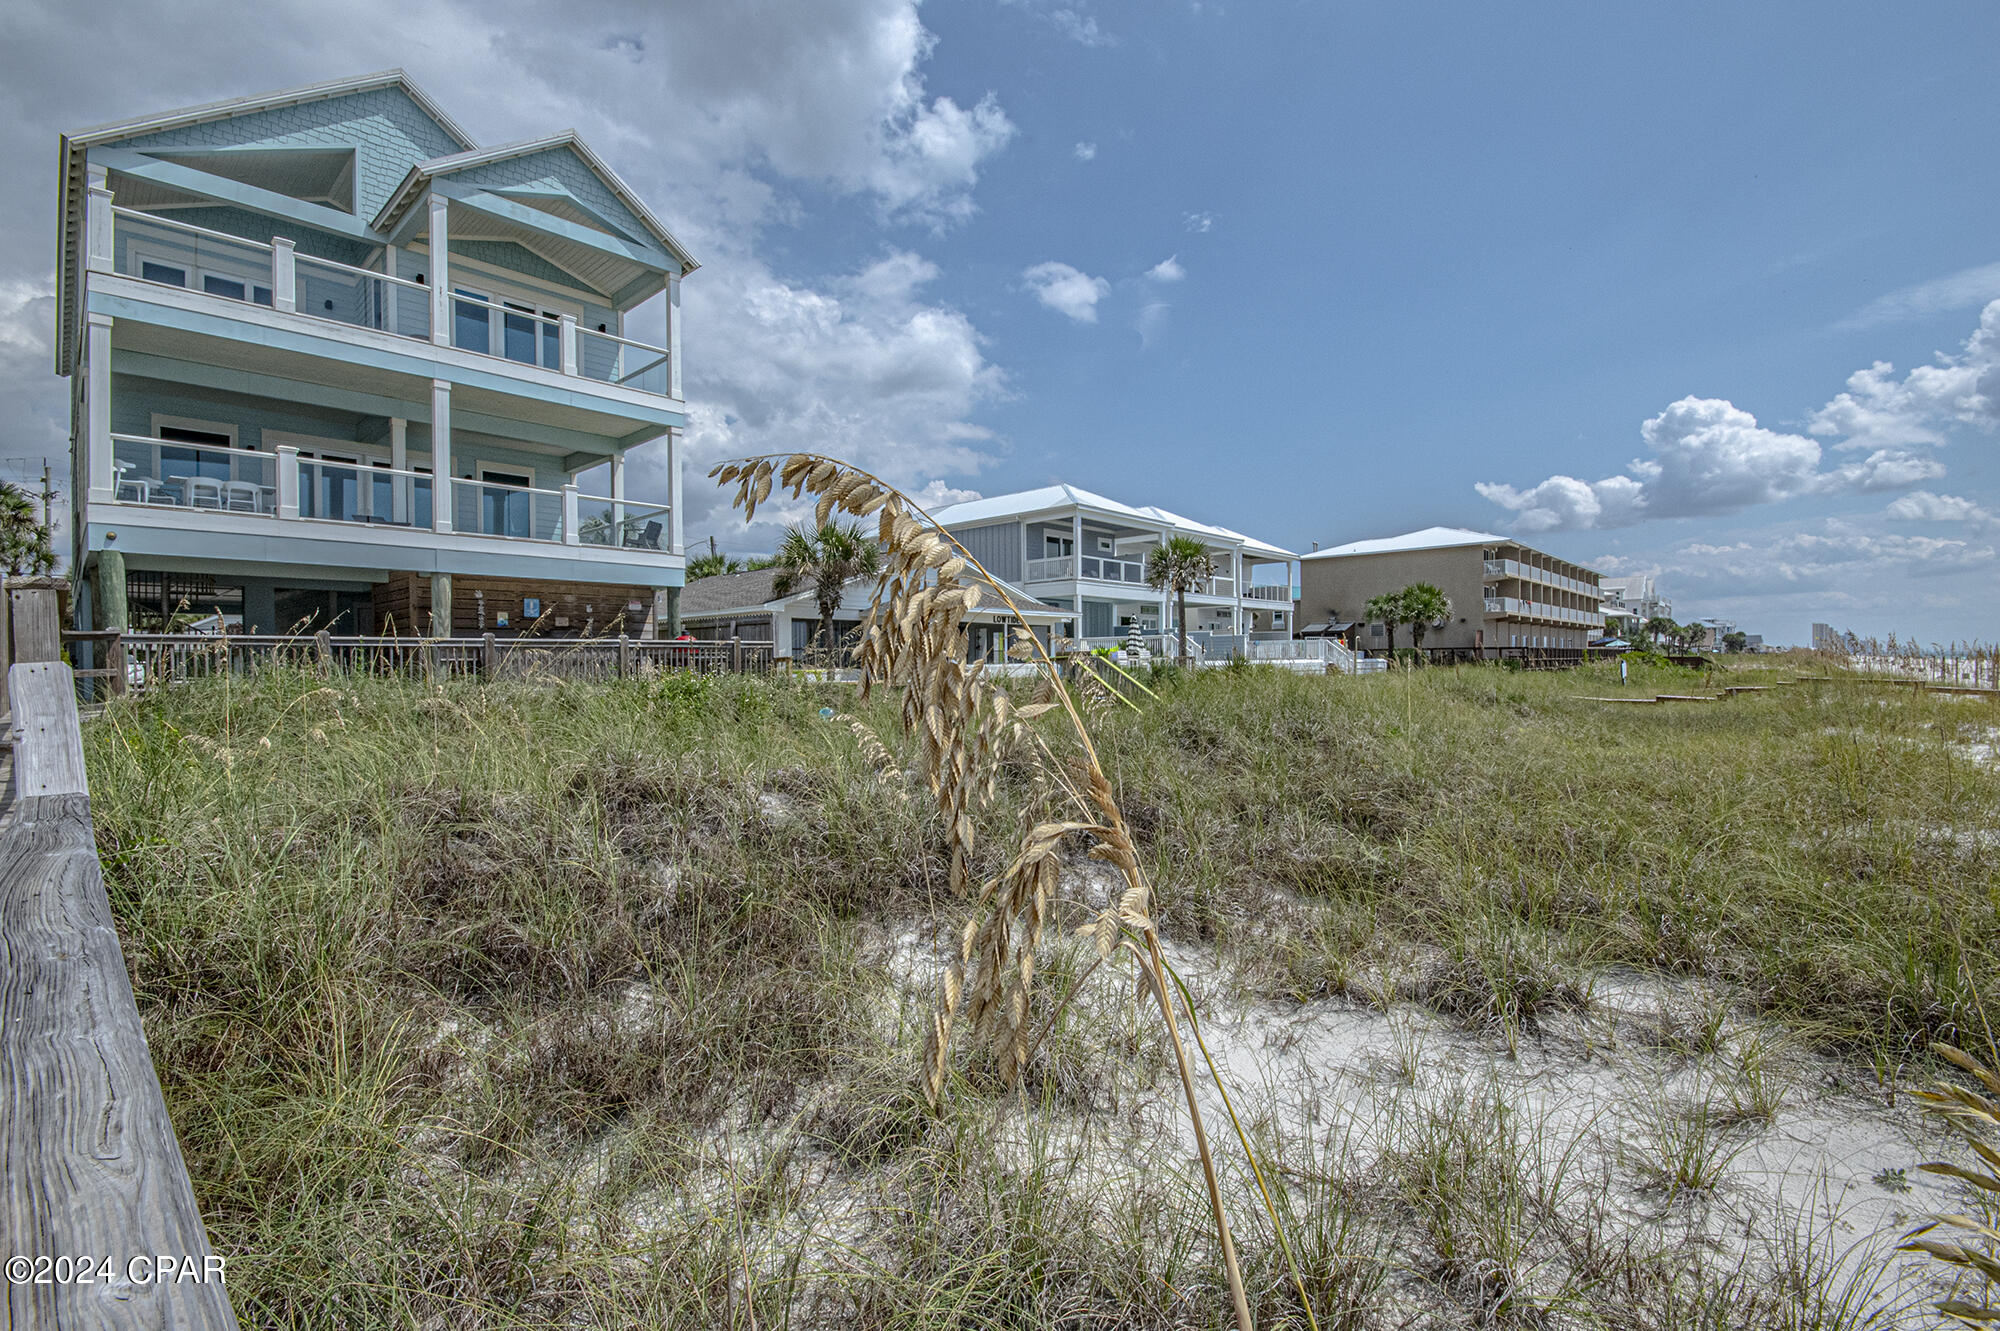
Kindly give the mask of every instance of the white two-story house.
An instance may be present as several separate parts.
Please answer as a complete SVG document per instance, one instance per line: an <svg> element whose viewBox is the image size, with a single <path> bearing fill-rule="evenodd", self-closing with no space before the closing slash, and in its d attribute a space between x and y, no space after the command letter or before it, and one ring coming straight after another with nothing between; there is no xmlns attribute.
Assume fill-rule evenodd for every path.
<svg viewBox="0 0 2000 1331"><path fill-rule="evenodd" d="M62 136L57 372L72 379L74 533L81 619L90 627L162 628L213 616L252 631L648 635L669 628L683 579L678 438L684 426L679 285L696 263L612 171L573 133L491 148L480 147L399 70L148 116ZM643 495L625 488L640 449L654 483ZM627 336L638 321L664 346Z"/></svg>
<svg viewBox="0 0 2000 1331"><path fill-rule="evenodd" d="M1072 612L1067 636L1109 644L1137 627L1144 635L1173 631L1174 596L1148 587L1144 565L1148 552L1175 536L1193 537L1209 549L1216 575L1201 591L1187 594L1188 632L1230 635L1264 632L1292 633L1296 599L1291 574L1294 553L1228 529L1201 523L1157 507L1135 507L1073 486L1060 484L952 505L933 516L995 576L1023 587L1043 601Z"/></svg>

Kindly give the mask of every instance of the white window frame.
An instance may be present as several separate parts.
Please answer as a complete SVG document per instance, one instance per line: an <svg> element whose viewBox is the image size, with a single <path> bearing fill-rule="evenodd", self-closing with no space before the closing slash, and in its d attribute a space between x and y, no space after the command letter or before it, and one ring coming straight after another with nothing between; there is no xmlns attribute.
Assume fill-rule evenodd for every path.
<svg viewBox="0 0 2000 1331"><path fill-rule="evenodd" d="M211 276L228 281L245 283L248 294L238 302L266 309L275 309L275 299L271 276L267 270L261 284L251 277L228 271L204 268L185 257L173 254L139 239L127 242L127 274L137 280L150 280L143 277L143 264L147 262L181 271L188 279L181 289L222 299L236 299L207 291L202 279ZM260 286L274 294L271 303L254 301L254 292Z"/></svg>
<svg viewBox="0 0 2000 1331"><path fill-rule="evenodd" d="M240 448L239 426L235 424L181 417L153 411L150 415L150 428L153 439L161 439L159 432L162 428L172 428L224 435L229 441L227 448ZM197 447L201 445L186 445Z"/></svg>

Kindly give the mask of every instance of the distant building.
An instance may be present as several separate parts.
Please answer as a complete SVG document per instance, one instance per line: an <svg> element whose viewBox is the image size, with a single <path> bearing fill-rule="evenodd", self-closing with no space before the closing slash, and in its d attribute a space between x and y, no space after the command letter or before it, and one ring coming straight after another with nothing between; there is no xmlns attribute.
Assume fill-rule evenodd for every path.
<svg viewBox="0 0 2000 1331"><path fill-rule="evenodd" d="M1655 579L1650 575L1635 574L1601 579L1600 588L1603 596L1602 609L1609 626L1625 629L1635 629L1654 617L1672 617L1672 603L1658 594Z"/></svg>
<svg viewBox="0 0 2000 1331"><path fill-rule="evenodd" d="M1845 649L1844 637L1829 624L1815 621L1811 626L1811 646L1814 651L1841 651Z"/></svg>
<svg viewBox="0 0 2000 1331"><path fill-rule="evenodd" d="M1146 635L1172 625L1176 597L1148 587L1145 569L1148 554L1173 537L1191 537L1207 549L1216 575L1186 597L1189 632L1234 635L1260 631L1292 635L1294 596L1289 567L1293 552L1232 530L1194 520L1161 508L1134 506L1066 484L967 501L937 511L933 517L995 577L1020 585L1038 599L1070 612L1067 634L1093 645L1117 645L1135 626Z"/></svg>
<svg viewBox="0 0 2000 1331"><path fill-rule="evenodd" d="M1456 528L1436 527L1391 538L1357 541L1302 557L1300 617L1305 629L1343 636L1358 649L1385 650L1390 644L1384 624L1367 621L1364 608L1371 598L1423 581L1439 586L1453 603L1451 622L1426 631L1426 648L1584 647L1604 633L1599 574L1502 536ZM1398 627L1398 645L1410 645L1409 627Z"/></svg>

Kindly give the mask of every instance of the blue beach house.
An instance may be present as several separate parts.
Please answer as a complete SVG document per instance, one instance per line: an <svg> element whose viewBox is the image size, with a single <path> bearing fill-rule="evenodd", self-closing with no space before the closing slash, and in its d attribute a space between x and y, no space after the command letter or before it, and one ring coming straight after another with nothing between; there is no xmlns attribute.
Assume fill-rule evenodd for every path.
<svg viewBox="0 0 2000 1331"><path fill-rule="evenodd" d="M62 137L57 372L72 380L73 560L84 627L159 629L213 616L247 631L671 635L683 578L679 443L684 425L679 283L697 265L656 217L574 133L482 149L399 70L106 124ZM660 493L627 493L632 457L643 448ZM626 336L634 315L664 346Z"/></svg>

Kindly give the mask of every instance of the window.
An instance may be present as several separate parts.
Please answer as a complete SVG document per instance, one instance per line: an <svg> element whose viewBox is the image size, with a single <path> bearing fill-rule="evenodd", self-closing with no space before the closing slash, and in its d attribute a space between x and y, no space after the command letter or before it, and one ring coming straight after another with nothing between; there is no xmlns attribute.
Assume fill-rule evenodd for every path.
<svg viewBox="0 0 2000 1331"><path fill-rule="evenodd" d="M142 259L140 274L143 280L183 287L188 285L186 268Z"/></svg>
<svg viewBox="0 0 2000 1331"><path fill-rule="evenodd" d="M526 491L533 485L533 476L493 469L481 466L479 478L481 482L481 525L484 533L522 538L530 537L532 495Z"/></svg>
<svg viewBox="0 0 2000 1331"><path fill-rule="evenodd" d="M1045 538L1045 557L1050 558L1065 557L1074 553L1073 538L1048 535Z"/></svg>
<svg viewBox="0 0 2000 1331"><path fill-rule="evenodd" d="M248 282L244 279L215 274L203 274L203 289L206 293L238 300L250 299L253 303L269 306L273 304L271 289L267 286Z"/></svg>
<svg viewBox="0 0 2000 1331"><path fill-rule="evenodd" d="M454 302L454 326L453 343L456 347L489 354L491 347L489 309L479 294L462 288L457 288L458 295L474 298Z"/></svg>

